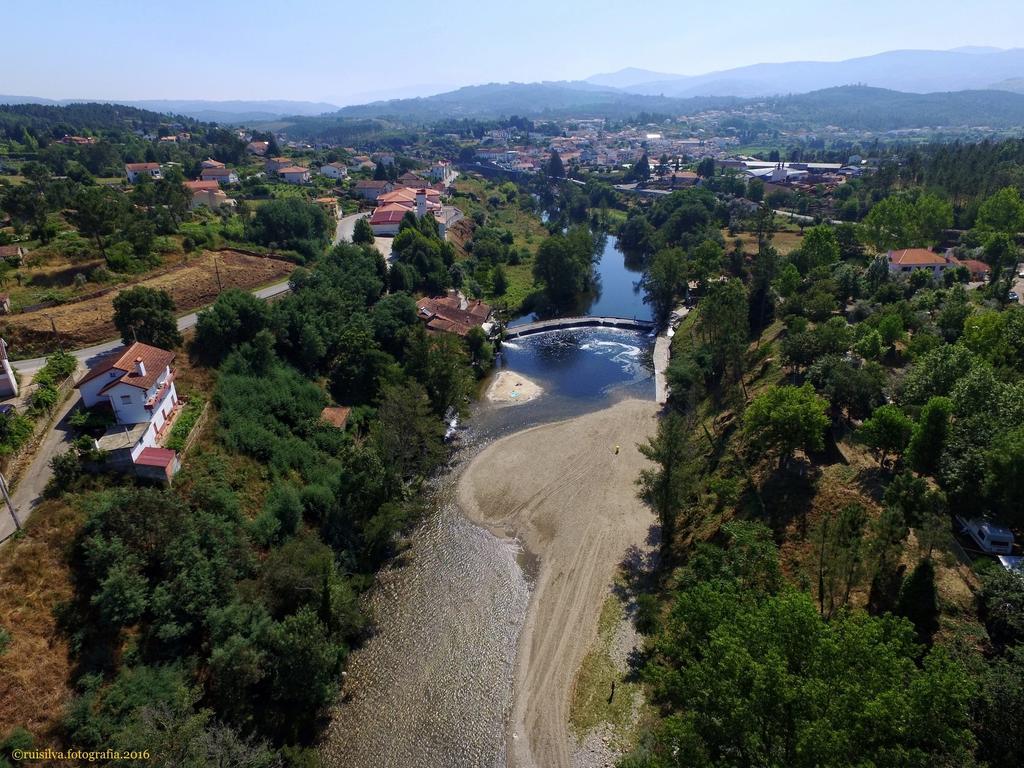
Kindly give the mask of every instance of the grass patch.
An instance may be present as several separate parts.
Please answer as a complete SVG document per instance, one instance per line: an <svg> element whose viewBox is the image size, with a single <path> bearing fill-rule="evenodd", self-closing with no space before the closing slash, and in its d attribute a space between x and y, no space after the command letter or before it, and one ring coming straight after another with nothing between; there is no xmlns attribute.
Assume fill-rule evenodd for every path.
<svg viewBox="0 0 1024 768"><path fill-rule="evenodd" d="M622 602L615 594L609 595L602 607L596 640L582 662L573 688L569 717L571 727L579 739L606 722L611 728L613 737L612 748L624 752L630 748L634 739L634 719L635 702L642 693L638 683L625 680L613 657L613 649L620 624L625 618ZM613 681L615 685L615 696L609 701Z"/></svg>
<svg viewBox="0 0 1024 768"><path fill-rule="evenodd" d="M165 445L166 448L179 452L183 450L190 434L201 416L205 404L203 400L197 398L190 400L183 408L181 413L172 428Z"/></svg>

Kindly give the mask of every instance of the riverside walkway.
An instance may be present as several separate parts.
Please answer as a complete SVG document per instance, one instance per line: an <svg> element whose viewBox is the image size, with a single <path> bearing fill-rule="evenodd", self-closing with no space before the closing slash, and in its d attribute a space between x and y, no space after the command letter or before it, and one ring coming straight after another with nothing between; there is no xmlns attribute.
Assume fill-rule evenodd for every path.
<svg viewBox="0 0 1024 768"><path fill-rule="evenodd" d="M505 329L505 338L510 339L548 331L559 330L578 327L606 327L645 331L654 331L655 325L652 321L633 318L582 316L577 316L537 321Z"/></svg>

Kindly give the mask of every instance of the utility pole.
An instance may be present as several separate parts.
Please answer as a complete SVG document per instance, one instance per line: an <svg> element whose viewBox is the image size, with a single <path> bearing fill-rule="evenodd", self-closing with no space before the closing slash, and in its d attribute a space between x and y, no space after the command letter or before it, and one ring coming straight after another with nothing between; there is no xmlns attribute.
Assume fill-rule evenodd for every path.
<svg viewBox="0 0 1024 768"><path fill-rule="evenodd" d="M7 483L5 478L1 472L0 475L0 489L8 507L11 516L14 522L17 531L21 531L21 525L14 506L9 494Z"/></svg>
<svg viewBox="0 0 1024 768"><path fill-rule="evenodd" d="M63 351L62 344L62 340L56 326L55 321L53 316L49 314L46 314L47 319L49 319L54 336L59 350Z"/></svg>

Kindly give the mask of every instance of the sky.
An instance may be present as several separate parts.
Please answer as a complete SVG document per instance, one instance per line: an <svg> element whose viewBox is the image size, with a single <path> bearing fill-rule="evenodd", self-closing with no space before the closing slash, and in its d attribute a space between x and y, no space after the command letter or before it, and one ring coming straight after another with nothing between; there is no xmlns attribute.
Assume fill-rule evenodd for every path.
<svg viewBox="0 0 1024 768"><path fill-rule="evenodd" d="M390 0L383 2L343 0L176 0L172 3L141 0L36 0L8 4L3 10L4 43L0 48L0 94L53 98L140 99L290 99L345 104L490 82L578 79L631 66L676 74L693 74L769 61L836 60L905 48L948 49L965 45L1007 48L1024 46L1024 2L1017 0L733 0L717 3L683 0L517 0L511 3L482 0Z"/></svg>

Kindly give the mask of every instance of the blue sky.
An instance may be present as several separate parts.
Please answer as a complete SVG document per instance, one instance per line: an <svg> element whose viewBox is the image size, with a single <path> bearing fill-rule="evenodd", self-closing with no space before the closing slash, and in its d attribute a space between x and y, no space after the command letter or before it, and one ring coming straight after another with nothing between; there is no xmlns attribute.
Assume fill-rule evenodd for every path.
<svg viewBox="0 0 1024 768"><path fill-rule="evenodd" d="M146 0L37 0L10 3L2 10L3 43L0 47L0 93L58 98L115 98L296 99L344 104L364 100L370 95L399 95L410 86L434 85L435 90L486 82L576 79L629 66L690 75L763 61L836 60L901 48L946 49L965 45L1024 46L1024 3L1019 0L810 0L731 0L715 3L682 0L520 0L503 3L465 0L358 0L218 0L159 2Z"/></svg>

